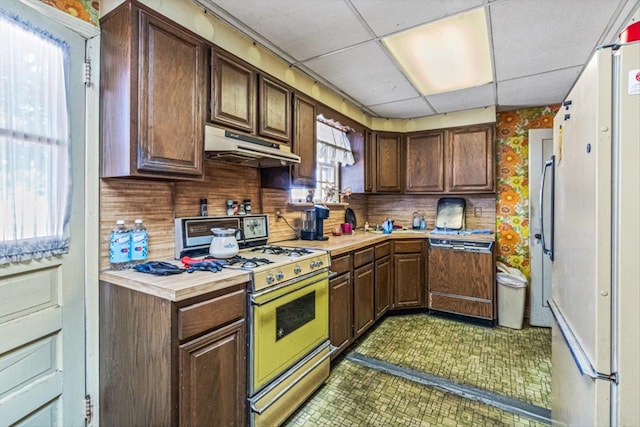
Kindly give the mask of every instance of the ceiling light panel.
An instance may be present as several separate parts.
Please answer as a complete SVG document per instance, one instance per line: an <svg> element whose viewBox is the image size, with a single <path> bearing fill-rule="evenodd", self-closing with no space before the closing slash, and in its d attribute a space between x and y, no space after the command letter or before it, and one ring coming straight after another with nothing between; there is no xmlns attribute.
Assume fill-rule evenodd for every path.
<svg viewBox="0 0 640 427"><path fill-rule="evenodd" d="M483 85L492 82L492 68L486 20L484 8L473 10L384 38L383 43L399 63L417 88L424 96Z"/></svg>

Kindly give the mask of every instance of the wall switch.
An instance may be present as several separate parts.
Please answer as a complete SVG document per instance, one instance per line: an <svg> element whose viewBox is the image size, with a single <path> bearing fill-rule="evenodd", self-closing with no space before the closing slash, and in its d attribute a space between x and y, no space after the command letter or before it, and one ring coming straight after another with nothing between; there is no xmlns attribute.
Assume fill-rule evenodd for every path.
<svg viewBox="0 0 640 427"><path fill-rule="evenodd" d="M482 215L482 208L480 207L475 207L474 210L474 216L477 217L481 217Z"/></svg>

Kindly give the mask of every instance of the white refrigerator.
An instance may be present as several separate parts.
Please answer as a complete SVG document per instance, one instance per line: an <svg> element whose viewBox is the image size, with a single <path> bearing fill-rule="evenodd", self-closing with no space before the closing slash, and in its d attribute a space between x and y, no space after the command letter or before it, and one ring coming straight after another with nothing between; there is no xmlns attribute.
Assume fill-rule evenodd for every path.
<svg viewBox="0 0 640 427"><path fill-rule="evenodd" d="M619 46L608 46L598 49L574 86L554 119L554 146L552 158L546 163L541 186L541 202L545 205L541 219L544 252L552 259L552 290L549 302L555 321L552 328L552 417L554 425L589 426L640 426L640 41Z"/></svg>

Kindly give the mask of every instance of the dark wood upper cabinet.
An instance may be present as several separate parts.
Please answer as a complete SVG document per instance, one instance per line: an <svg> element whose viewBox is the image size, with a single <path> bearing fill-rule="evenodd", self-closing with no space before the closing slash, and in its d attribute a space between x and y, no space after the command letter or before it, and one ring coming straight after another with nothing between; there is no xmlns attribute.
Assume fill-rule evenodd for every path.
<svg viewBox="0 0 640 427"><path fill-rule="evenodd" d="M210 118L212 122L244 131L252 134L256 134L256 117L257 113L256 88L257 74L255 70L237 59L216 49L212 49L211 98L211 114Z"/></svg>
<svg viewBox="0 0 640 427"><path fill-rule="evenodd" d="M372 154L375 158L375 169L371 173L375 175L374 182L375 192L386 193L398 193L402 192L402 159L403 153L402 138L402 134L378 133L374 133L374 150Z"/></svg>
<svg viewBox="0 0 640 427"><path fill-rule="evenodd" d="M450 192L491 192L495 191L494 152L494 128L492 124L487 126L468 127L450 130L448 134L447 153L449 167L447 175L447 187Z"/></svg>
<svg viewBox="0 0 640 427"><path fill-rule="evenodd" d="M101 106L100 110L101 140L101 177L147 177L177 179L201 179L203 175L203 146L206 94L206 71L205 45L198 37L159 15L127 2L101 20Z"/></svg>
<svg viewBox="0 0 640 427"><path fill-rule="evenodd" d="M292 151L301 157L301 163L293 166L292 180L295 185L300 185L314 188L316 184L316 128L317 113L316 110L316 104L312 99L295 94L293 98L293 132Z"/></svg>
<svg viewBox="0 0 640 427"><path fill-rule="evenodd" d="M260 75L258 87L259 87L259 119L258 134L267 137L281 141L288 144L291 139L291 91L285 87L264 76Z"/></svg>
<svg viewBox="0 0 640 427"><path fill-rule="evenodd" d="M416 134L407 136L405 146L406 165L405 178L405 193L418 193L441 192L445 191L445 154L444 131L435 131Z"/></svg>

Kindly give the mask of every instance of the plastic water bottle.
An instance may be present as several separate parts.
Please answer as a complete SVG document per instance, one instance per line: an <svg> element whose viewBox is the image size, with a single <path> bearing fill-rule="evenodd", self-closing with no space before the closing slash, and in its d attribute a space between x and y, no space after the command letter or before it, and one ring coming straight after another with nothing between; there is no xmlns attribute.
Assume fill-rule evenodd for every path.
<svg viewBox="0 0 640 427"><path fill-rule="evenodd" d="M129 267L130 259L130 232L126 226L124 220L117 220L117 226L110 232L110 265L112 270L123 270Z"/></svg>
<svg viewBox="0 0 640 427"><path fill-rule="evenodd" d="M420 221L420 230L426 230L426 222L425 217L423 214Z"/></svg>
<svg viewBox="0 0 640 427"><path fill-rule="evenodd" d="M135 219L134 225L130 231L131 233L131 265L141 264L146 261L148 253L148 231L143 225L141 219Z"/></svg>

